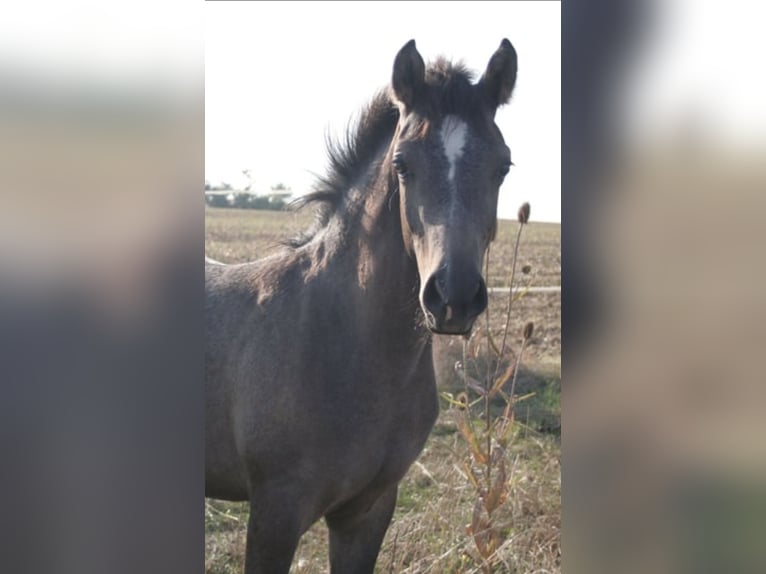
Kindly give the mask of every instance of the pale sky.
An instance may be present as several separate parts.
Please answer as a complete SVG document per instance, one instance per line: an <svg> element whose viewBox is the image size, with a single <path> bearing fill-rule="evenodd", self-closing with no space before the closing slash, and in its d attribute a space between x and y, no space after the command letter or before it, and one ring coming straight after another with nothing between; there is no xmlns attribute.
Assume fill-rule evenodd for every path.
<svg viewBox="0 0 766 574"><path fill-rule="evenodd" d="M616 117L631 140L651 147L657 145L657 139L687 128L693 122L695 138L709 138L716 145L739 147L756 144L762 149L766 136L766 82L762 73L754 72L762 66L757 61L766 50L763 23L766 19L766 3L748 2L746 13L726 3L713 0L654 0L645 7L652 10L651 26L642 38L640 47L632 61L624 63L619 94L623 105Z"/></svg>
<svg viewBox="0 0 766 574"><path fill-rule="evenodd" d="M519 58L518 80L512 101L497 112L496 120L511 149L514 165L500 192L499 217L514 218L519 205L527 200L531 205L532 221L560 221L560 109L560 2L205 2L205 178L214 183L224 181L243 186L242 169L251 169L259 190L283 181L297 193L307 191L313 180L311 173L324 173L326 166L324 133L339 133L375 91L389 82L395 54L412 37L426 62L441 54L464 61L479 77L504 36L513 43Z"/></svg>

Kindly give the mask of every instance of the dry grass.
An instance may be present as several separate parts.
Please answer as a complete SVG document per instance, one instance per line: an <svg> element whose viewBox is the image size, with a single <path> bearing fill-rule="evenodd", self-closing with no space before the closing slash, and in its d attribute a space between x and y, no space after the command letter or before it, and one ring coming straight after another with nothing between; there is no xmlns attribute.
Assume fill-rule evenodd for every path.
<svg viewBox="0 0 766 574"><path fill-rule="evenodd" d="M469 456L468 449L457 431L455 410L445 408L420 458L401 483L396 513L385 539L376 570L380 573L466 573L478 571L475 560L468 554L474 552L472 538L466 534L466 527L471 521L475 495L461 466ZM535 431L519 425L509 454L512 479L509 502L495 514L496 523L506 534L506 542L498 553L502 565L497 572L560 572L560 443L556 436ZM208 500L206 516L206 571L210 574L241 574L244 562L247 503L230 503ZM303 538L297 551L291 572L305 574L327 573L327 534L323 523L317 523Z"/></svg>
<svg viewBox="0 0 766 574"><path fill-rule="evenodd" d="M514 301L508 343L511 350L502 362L512 361L521 342L523 324L533 320L536 332L524 354L524 362L516 387L516 394L535 393L532 397L515 406L516 421L506 455L509 499L493 513L493 522L503 537L493 572L526 573L560 572L560 343L560 298L558 294L530 295ZM458 420L464 413L443 399L441 414L424 450L401 483L396 513L383 545L376 573L459 573L482 572L473 541L465 528L470 524L477 495L468 478L464 464L472 459L470 450L458 430ZM267 253L283 239L308 226L312 214L207 208L206 215L206 255L225 262L250 261ZM207 500L206 505L206 572L210 574L239 574L243 570L247 516L247 504ZM531 223L524 229L516 275L523 285L560 285L560 225ZM327 572L327 534L321 521L303 536L290 572L306 574ZM465 389L453 366L462 359L462 340L454 337L437 337L435 348L440 391L453 394ZM505 286L509 280L517 222L501 222L491 253L490 285ZM490 329L495 339L501 338L508 296L494 295L490 299ZM469 372L480 378L493 367L481 352L482 331L488 327L483 317L475 338L478 355L468 363ZM504 405L496 401L491 405L490 416L501 414ZM476 422L483 424L481 411L470 411ZM527 263L533 270L524 276L518 270Z"/></svg>

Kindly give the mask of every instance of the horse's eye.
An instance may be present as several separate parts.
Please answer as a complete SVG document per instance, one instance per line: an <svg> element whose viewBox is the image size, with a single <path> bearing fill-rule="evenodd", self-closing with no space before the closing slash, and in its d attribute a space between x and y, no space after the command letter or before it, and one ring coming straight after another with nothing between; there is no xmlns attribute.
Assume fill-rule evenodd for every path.
<svg viewBox="0 0 766 574"><path fill-rule="evenodd" d="M392 162L394 168L400 176L404 176L408 174L408 169L406 164L403 159L400 155L395 155Z"/></svg>
<svg viewBox="0 0 766 574"><path fill-rule="evenodd" d="M505 177L509 172L510 168L513 164L513 162L509 160L507 160L502 164L498 170L498 177L501 179Z"/></svg>

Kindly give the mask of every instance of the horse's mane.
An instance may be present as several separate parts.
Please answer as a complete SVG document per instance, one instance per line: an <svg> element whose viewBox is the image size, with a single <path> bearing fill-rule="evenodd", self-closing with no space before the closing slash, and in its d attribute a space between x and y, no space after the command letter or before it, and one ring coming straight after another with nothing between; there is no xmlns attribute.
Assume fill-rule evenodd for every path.
<svg viewBox="0 0 766 574"><path fill-rule="evenodd" d="M329 165L325 175L319 176L311 191L292 202L291 208L300 209L310 205L316 206L316 218L313 226L307 231L287 241L288 246L296 248L308 243L320 229L326 226L334 214L339 210L345 196L374 158L382 142L392 138L399 119L399 110L388 87L378 91L358 115L358 119L349 123L341 140L333 139L329 134L325 137ZM472 88L472 75L461 62L453 63L440 56L426 68L426 80L436 104L443 113L456 113L462 109L471 108L474 104L475 92Z"/></svg>

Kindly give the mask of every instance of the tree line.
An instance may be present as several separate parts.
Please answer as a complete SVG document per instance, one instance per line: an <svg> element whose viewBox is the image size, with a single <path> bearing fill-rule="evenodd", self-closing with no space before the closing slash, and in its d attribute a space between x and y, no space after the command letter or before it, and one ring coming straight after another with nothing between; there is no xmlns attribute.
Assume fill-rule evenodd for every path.
<svg viewBox="0 0 766 574"><path fill-rule="evenodd" d="M272 194L258 195L250 191L250 185L244 190L234 190L231 184L224 182L214 186L206 180L205 185L205 202L212 207L221 207L280 211L286 208L292 195L291 189L281 182L271 187Z"/></svg>

